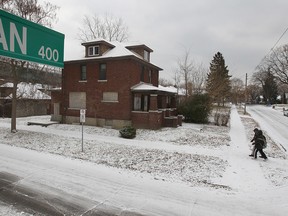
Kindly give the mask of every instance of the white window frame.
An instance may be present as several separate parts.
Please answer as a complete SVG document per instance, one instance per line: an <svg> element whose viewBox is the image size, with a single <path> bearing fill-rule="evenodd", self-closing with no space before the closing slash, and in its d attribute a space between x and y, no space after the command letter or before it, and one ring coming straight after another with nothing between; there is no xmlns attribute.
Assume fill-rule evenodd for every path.
<svg viewBox="0 0 288 216"><path fill-rule="evenodd" d="M87 52L88 56L96 56L100 54L99 50L100 52L100 50L99 46L89 46L88 49L88 54ZM92 52L93 53L90 53L90 49Z"/></svg>

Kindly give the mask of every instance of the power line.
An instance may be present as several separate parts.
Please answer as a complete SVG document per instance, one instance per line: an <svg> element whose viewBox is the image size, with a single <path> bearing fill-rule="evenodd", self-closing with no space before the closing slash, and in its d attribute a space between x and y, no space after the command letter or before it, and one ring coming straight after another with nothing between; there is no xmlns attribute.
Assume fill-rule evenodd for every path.
<svg viewBox="0 0 288 216"><path fill-rule="evenodd" d="M278 43L286 33L288 30L288 26L286 29L277 41L271 49L272 50L275 48Z"/></svg>
<svg viewBox="0 0 288 216"><path fill-rule="evenodd" d="M274 53L274 48L276 47L279 42L286 33L288 30L288 26L286 29L279 38L273 46L269 51L262 59L258 65L257 64L256 69L261 63L263 59L264 58L270 54L270 52L272 52L273 51Z"/></svg>

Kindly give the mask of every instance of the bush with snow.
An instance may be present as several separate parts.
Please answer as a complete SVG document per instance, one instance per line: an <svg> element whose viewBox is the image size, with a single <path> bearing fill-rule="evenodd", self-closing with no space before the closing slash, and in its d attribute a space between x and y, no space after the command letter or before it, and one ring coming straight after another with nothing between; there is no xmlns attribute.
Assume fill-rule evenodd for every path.
<svg viewBox="0 0 288 216"><path fill-rule="evenodd" d="M120 132L120 136L124 138L131 139L135 138L136 134L136 129L134 127L130 126L126 126L119 131Z"/></svg>

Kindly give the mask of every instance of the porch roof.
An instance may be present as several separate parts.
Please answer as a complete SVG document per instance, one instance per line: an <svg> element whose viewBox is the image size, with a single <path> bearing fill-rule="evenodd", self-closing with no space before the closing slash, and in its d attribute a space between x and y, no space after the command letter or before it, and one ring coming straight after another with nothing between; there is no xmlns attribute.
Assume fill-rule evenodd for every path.
<svg viewBox="0 0 288 216"><path fill-rule="evenodd" d="M141 82L141 83L135 85L131 87L131 91L136 92L147 92L165 94L172 94L176 95L177 93L177 89L173 87L174 88L169 87L165 87L160 85L158 87L153 85L149 83L145 83Z"/></svg>

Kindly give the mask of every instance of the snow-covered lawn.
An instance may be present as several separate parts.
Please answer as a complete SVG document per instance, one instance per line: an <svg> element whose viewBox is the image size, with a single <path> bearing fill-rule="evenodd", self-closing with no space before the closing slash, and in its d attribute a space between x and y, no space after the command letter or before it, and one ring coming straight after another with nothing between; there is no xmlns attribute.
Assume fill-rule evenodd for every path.
<svg viewBox="0 0 288 216"><path fill-rule="evenodd" d="M146 173L155 179L174 182L183 182L192 186L197 186L218 187L219 185L213 183L213 179L217 178L221 178L229 164L226 157L223 153L229 151L230 145L229 127L216 126L212 124L207 125L191 124L184 123L182 127L174 128L164 128L160 130L148 130L138 129L136 139L130 140L119 138L119 130L88 126L84 126L84 152L82 152L82 126L78 125L70 125L56 124L48 126L47 128L39 126L27 126L27 122L40 122L44 123L50 121L50 116L35 116L35 117L17 118L18 129L18 133L10 133L10 119L1 119L0 130L1 133L0 142L5 144L17 146L44 152L63 155L67 157L88 160L96 163L127 170L138 173ZM288 184L288 179L287 170L280 167L276 167L264 166L263 170L267 179L277 186ZM266 151L269 158L286 159L286 156L271 139L267 136L269 145ZM253 119L248 116L241 115L240 111L242 123L243 122L248 139L253 137L253 129L258 126ZM247 156L249 153L249 149L247 145Z"/></svg>
<svg viewBox="0 0 288 216"><path fill-rule="evenodd" d="M119 138L119 130L101 128L88 126L84 126L84 152L82 152L82 127L79 125L68 125L56 124L44 128L40 126L26 126L28 122L49 122L49 116L35 116L37 117L17 118L19 131L16 133L10 133L9 124L10 119L4 119L0 122L7 122L6 127L0 127L0 131L2 135L0 139L1 143L22 147L44 152L63 155L67 157L87 160L104 165L128 170L139 173L147 173L155 179L158 179L163 181L184 182L192 186L199 185L212 187L211 179L221 177L227 165L227 161L220 157L212 156L215 152L228 147L230 140L228 127L220 127L212 125L204 125L186 124L181 127L175 128L165 128L156 131L148 130L137 130L137 138L130 140ZM207 155L186 148L188 145L203 151L210 149L211 153Z"/></svg>
<svg viewBox="0 0 288 216"><path fill-rule="evenodd" d="M231 114L231 123L228 127L216 126L212 124L204 125L184 123L180 128L165 128L156 131L150 130L137 130L137 137L132 140L120 138L118 130L87 126L84 126L84 153L81 145L82 129L81 125L72 125L54 124L47 127L35 126L27 126L27 122L37 122L46 123L50 121L50 116L40 116L21 118L17 118L17 133L10 133L10 119L0 119L0 143L60 155L74 159L87 160L93 163L122 170L136 176L144 176L154 180L180 184L192 187L205 188L209 190L215 190L219 193L243 193L245 198L252 190L265 193L271 193L288 187L288 166L287 154L280 149L267 134L268 146L265 150L270 160L264 162L260 158L256 161L250 159L250 140L253 136L253 129L260 126L248 115L244 115L239 109L239 116L235 110ZM271 194L272 199L275 203L277 194ZM277 201L282 206L286 198ZM270 204L267 196L264 201Z"/></svg>

